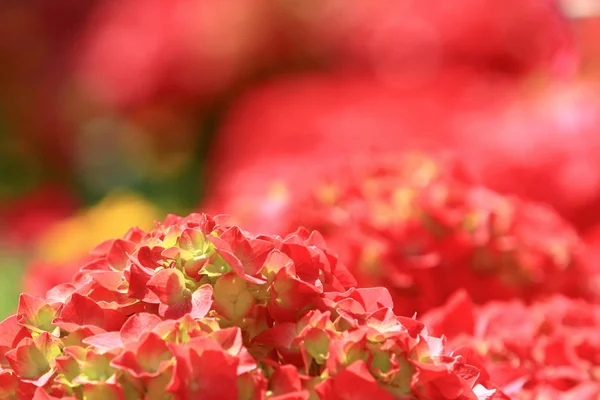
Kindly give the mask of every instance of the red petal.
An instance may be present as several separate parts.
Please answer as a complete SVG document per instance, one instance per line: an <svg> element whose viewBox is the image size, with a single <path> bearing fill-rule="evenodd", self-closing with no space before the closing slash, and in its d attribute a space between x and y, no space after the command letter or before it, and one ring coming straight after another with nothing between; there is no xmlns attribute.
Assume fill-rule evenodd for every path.
<svg viewBox="0 0 600 400"><path fill-rule="evenodd" d="M148 288L157 295L161 302L167 305L173 305L179 303L183 297L183 292L186 288L185 283L185 278L182 272L173 268L161 270L152 276L147 283Z"/></svg>
<svg viewBox="0 0 600 400"><path fill-rule="evenodd" d="M140 265L151 270L154 270L160 266L158 261L163 259L162 254L164 250L162 247L158 246L151 248L147 246L142 246L144 247L139 248L136 254L137 260L139 261Z"/></svg>
<svg viewBox="0 0 600 400"><path fill-rule="evenodd" d="M300 379L300 376L296 367L292 365L282 365L280 368L276 369L272 376L270 380L272 390L275 395L284 394L298 391L302 390L302 383Z"/></svg>
<svg viewBox="0 0 600 400"><path fill-rule="evenodd" d="M375 287L371 288L360 288L356 290L357 295L352 297L359 297L361 301L364 306L366 312L372 312L382 308L393 308L393 301L389 292L386 288L380 287Z"/></svg>
<svg viewBox="0 0 600 400"><path fill-rule="evenodd" d="M141 366L148 370L155 368L163 361L171 359L172 355L166 343L156 334L150 331L140 343L136 353L136 357Z"/></svg>
<svg viewBox="0 0 600 400"><path fill-rule="evenodd" d="M30 337L29 331L23 327L19 325L17 321L19 316L13 315L0 322L0 351L4 348L14 348L22 339L26 337Z"/></svg>
<svg viewBox="0 0 600 400"><path fill-rule="evenodd" d="M0 398L11 398L15 393L18 387L19 379L14 372L7 370L0 370Z"/></svg>
<svg viewBox="0 0 600 400"><path fill-rule="evenodd" d="M264 240L256 239L248 240L241 230L236 225L223 232L220 238L228 243L233 253L240 261L244 269L246 274L253 276L260 270L270 251L274 249L274 245L270 242Z"/></svg>
<svg viewBox="0 0 600 400"><path fill-rule="evenodd" d="M103 287L113 291L117 291L122 284L124 280L122 272L118 271L94 271L89 274L93 280Z"/></svg>
<svg viewBox="0 0 600 400"><path fill-rule="evenodd" d="M381 400L393 400L394 398L391 394L381 387L380 387L375 379L370 373L364 361L357 361L342 371L334 377L332 390L329 399L342 400L376 399Z"/></svg>
<svg viewBox="0 0 600 400"><path fill-rule="evenodd" d="M306 390L302 390L296 392L283 394L281 395L270 396L268 400L308 400L310 397L310 392Z"/></svg>
<svg viewBox="0 0 600 400"><path fill-rule="evenodd" d="M110 250L113 243L116 239L108 239L98 245L92 249L89 253L94 256L101 256L99 257L105 256Z"/></svg>
<svg viewBox="0 0 600 400"><path fill-rule="evenodd" d="M442 335L452 338L457 336L462 333L469 334L473 334L475 325L474 314L474 306L466 290L459 290L450 297L442 307L432 310L423 316L423 320L426 324L430 334L437 336Z"/></svg>
<svg viewBox="0 0 600 400"><path fill-rule="evenodd" d="M296 323L280 323L262 332L254 338L254 342L268 345L278 349L289 349L298 334Z"/></svg>
<svg viewBox="0 0 600 400"><path fill-rule="evenodd" d="M49 304L43 299L25 294L21 294L17 313L19 317L19 323L26 327L51 332L54 328L52 321L56 316L60 307L60 304Z"/></svg>
<svg viewBox="0 0 600 400"><path fill-rule="evenodd" d="M123 240L124 239L115 239L112 243L108 252L106 258L112 268L118 271L122 271L126 268L129 255L133 254L136 248L137 247L135 243Z"/></svg>
<svg viewBox="0 0 600 400"><path fill-rule="evenodd" d="M90 299L75 292L71 297L70 301L65 305L60 314L60 316L53 321L54 324L69 332L71 332L83 326L93 326L103 328L105 324L105 315L103 310L97 303Z"/></svg>
<svg viewBox="0 0 600 400"><path fill-rule="evenodd" d="M192 308L190 313L192 318L199 319L205 317L210 310L213 302L213 287L208 284L204 284L193 293L191 298Z"/></svg>
<svg viewBox="0 0 600 400"><path fill-rule="evenodd" d="M121 340L126 344L137 341L142 333L152 331L162 320L158 316L147 313L140 313L132 316L124 323L120 331Z"/></svg>
<svg viewBox="0 0 600 400"><path fill-rule="evenodd" d="M166 343L159 336L152 332L143 335L139 344L132 350L126 351L112 360L111 366L126 370L133 376L137 378L158 376L163 371L166 366L165 362L171 359L172 355Z"/></svg>
<svg viewBox="0 0 600 400"><path fill-rule="evenodd" d="M190 398L201 400L215 400L238 399L237 378L237 361L235 358L229 359L221 351L207 350L200 355L192 351L190 359L191 363L194 367L192 380L198 383L197 388L188 390L190 394L196 394Z"/></svg>
<svg viewBox="0 0 600 400"><path fill-rule="evenodd" d="M82 340L83 343L94 347L100 352L108 352L118 348L122 348L124 345L119 332L107 332L94 335L86 338Z"/></svg>
<svg viewBox="0 0 600 400"><path fill-rule="evenodd" d="M154 271L143 266L133 259L130 268L130 272L128 277L129 285L127 295L132 298L145 301L151 303L159 303L160 301L156 294L154 292L150 291L147 285L148 282L154 274Z"/></svg>
<svg viewBox="0 0 600 400"><path fill-rule="evenodd" d="M64 283L58 285L47 291L46 295L46 299L51 302L65 303L68 299L77 289L73 284L68 283Z"/></svg>
<svg viewBox="0 0 600 400"><path fill-rule="evenodd" d="M126 316L119 310L111 309L103 309L105 325L101 327L107 331L119 331L126 320Z"/></svg>
<svg viewBox="0 0 600 400"><path fill-rule="evenodd" d="M21 379L30 379L34 380L44 376L50 371L51 371L49 363L44 354L38 348L33 340L25 339L18 347L6 353L5 357L8 360L11 367Z"/></svg>

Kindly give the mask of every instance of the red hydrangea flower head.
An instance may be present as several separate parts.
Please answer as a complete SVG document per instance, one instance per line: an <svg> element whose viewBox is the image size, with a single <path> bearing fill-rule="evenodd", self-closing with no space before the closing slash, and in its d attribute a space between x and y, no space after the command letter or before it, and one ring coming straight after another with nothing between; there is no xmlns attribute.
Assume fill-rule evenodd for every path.
<svg viewBox="0 0 600 400"><path fill-rule="evenodd" d="M339 255L362 286L384 286L391 290L398 314L409 315L441 305L457 288L465 288L478 304L493 299L523 298L528 301L548 293L564 293L574 297L588 294L587 274L580 262L581 241L575 230L549 207L501 195L472 183L455 162L417 154L406 154L399 156L381 157L377 160L359 159L339 173L331 173L329 177L320 181L308 196L296 195L293 187L287 187L288 194L286 202L278 216L266 215L264 219L253 217L261 223L270 218L273 231L286 232L299 225L318 230Z"/></svg>
<svg viewBox="0 0 600 400"><path fill-rule="evenodd" d="M349 399L353 398L484 399L503 396L492 384L481 381L488 373L472 365L468 358L453 355L445 346L445 339L430 336L423 324L412 318L395 316L388 290L381 288L358 289L352 275L326 246L320 234L303 230L287 236L252 235L235 226L227 226L222 218L196 214L186 217L170 216L149 233L133 228L122 238L109 240L96 247L90 254L91 261L82 266L72 281L59 284L42 297L22 294L17 313L0 323L0 393L3 399L266 399Z"/></svg>

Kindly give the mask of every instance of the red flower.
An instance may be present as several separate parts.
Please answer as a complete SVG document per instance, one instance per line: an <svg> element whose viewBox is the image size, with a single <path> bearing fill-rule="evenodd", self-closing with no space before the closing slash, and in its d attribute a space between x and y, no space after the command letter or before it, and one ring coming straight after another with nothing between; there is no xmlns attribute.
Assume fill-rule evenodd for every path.
<svg viewBox="0 0 600 400"><path fill-rule="evenodd" d="M36 188L22 197L8 201L1 201L0 206L0 232L5 232L3 240L9 239L7 245L16 247L18 251L27 246L31 246L54 224L72 215L77 207L77 202L73 195L63 187L46 185Z"/></svg>
<svg viewBox="0 0 600 400"><path fill-rule="evenodd" d="M473 306L467 293L458 293L444 306L427 314L424 319L433 333L448 332L451 346L458 349L455 354L460 354L489 373L489 378L505 392L517 399L541 398L545 396L568 398L595 399L600 393L600 383L595 372L600 363L597 334L600 321L600 307L581 300L574 300L561 296L555 296L528 306L519 301L507 302L494 302L478 307Z"/></svg>
<svg viewBox="0 0 600 400"><path fill-rule="evenodd" d="M250 219L259 209L266 223L258 229L270 229L269 223L276 222L289 199L313 190L316 181L332 167L345 166L352 157L361 156L375 158L382 152L424 151L429 153L446 152L455 155L478 183L504 194L515 194L527 199L547 203L579 228L588 228L598 220L600 176L596 155L599 149L600 105L597 88L588 82L569 81L551 84L541 88L499 80L483 80L476 74L445 71L440 77L417 88L394 88L370 77L314 75L281 79L257 89L243 97L233 106L218 134L211 158L210 194L206 206L218 212L235 213ZM262 200L270 190L269 200Z"/></svg>
<svg viewBox="0 0 600 400"><path fill-rule="evenodd" d="M176 1L172 2L127 0L117 6L109 3L100 4L89 20L80 51L76 56L78 63L77 75L82 86L94 100L106 101L118 107L142 108L151 104L164 103L165 96L177 102L193 100L203 101L235 84L237 80L246 76L263 61L269 58L267 51L272 45L272 22L268 19L271 15L269 3L261 0L250 0L236 3L234 9L230 3L193 1Z"/></svg>
<svg viewBox="0 0 600 400"><path fill-rule="evenodd" d="M428 335L424 325L410 318L394 316L390 296L384 288L356 289L351 275L324 244L320 235L302 230L285 237L261 235L254 236L204 215L194 215L184 218L170 216L154 230L146 233L135 229L122 238L103 243L90 253L93 260L79 269L73 280L51 289L44 299L22 294L18 314L0 323L0 347L7 355L0 362L0 391L6 398L37 399L169 398L174 399L306 399L319 395L336 398L376 395L387 397L446 398L483 399L497 391L482 389L479 377L488 374L452 355L444 348L444 341ZM356 380L357 387L351 391L348 385Z"/></svg>
<svg viewBox="0 0 600 400"><path fill-rule="evenodd" d="M268 216L264 219L258 210L253 216L263 226L270 221L272 231L287 232L300 224L321 231L329 244L340 251L340 257L349 267L361 286L385 286L390 289L398 312L405 315L421 312L442 304L457 288L465 287L476 302L517 297L529 300L548 293L563 293L573 296L595 297L597 291L588 283L593 272L582 260L584 246L573 228L548 207L495 193L470 182L455 164L418 155L380 156L378 161L356 159L352 168L347 167L325 179L312 180L314 188L309 196L289 185L290 198L285 206L285 210L272 219ZM310 285L302 289L289 281L282 287L291 288L297 297L310 296ZM277 276L283 285L285 275L281 270ZM276 287L277 296L284 299L284 292ZM253 205L259 210L261 205L259 201Z"/></svg>

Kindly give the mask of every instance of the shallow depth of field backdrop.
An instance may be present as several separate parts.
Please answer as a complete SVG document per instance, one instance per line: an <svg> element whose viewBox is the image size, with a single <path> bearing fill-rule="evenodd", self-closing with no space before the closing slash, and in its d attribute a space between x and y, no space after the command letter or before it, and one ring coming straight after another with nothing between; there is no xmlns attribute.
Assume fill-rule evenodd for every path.
<svg viewBox="0 0 600 400"><path fill-rule="evenodd" d="M543 270L550 260L558 271L568 257L578 258L585 275L600 269L600 118L600 3L593 0L372 0L61 0L1 1L0 12L0 320L16 310L19 292L42 295L55 284L68 281L76 268L86 263L87 252L103 240L123 235L132 226L150 229L170 212L184 215L193 211L224 213L258 233L284 234L301 225L322 230L330 246L347 262L364 285L389 285L399 314L410 316L441 305L453 294L437 287L436 279L458 279L454 289L465 288L475 302L484 303L491 291L498 299L529 298L535 293L561 293L589 299L600 293L600 280L591 279L582 288L578 272L537 271L533 283L507 292L494 281L474 281L445 275L431 266L440 260L456 267L473 261L465 252L476 251L479 260L515 240L525 242L522 258L505 263L531 262ZM466 248L460 230L478 222L482 208L498 220L508 212L519 232L491 244ZM452 232L452 244L431 243L420 225L396 229L409 213L433 213L449 220L464 211L462 228ZM398 271L398 252L419 252L419 273ZM453 204L436 205L440 193L452 193ZM419 301L403 302L418 285ZM424 226L448 234L450 226L428 225ZM410 200L427 195L427 206ZM503 283L516 279L514 273L499 278Z"/></svg>

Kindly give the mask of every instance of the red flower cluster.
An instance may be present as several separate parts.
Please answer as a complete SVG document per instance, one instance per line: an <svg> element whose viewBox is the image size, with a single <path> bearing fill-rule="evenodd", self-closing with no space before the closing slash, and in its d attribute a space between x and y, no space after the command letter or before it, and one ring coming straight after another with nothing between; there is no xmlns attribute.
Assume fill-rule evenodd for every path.
<svg viewBox="0 0 600 400"><path fill-rule="evenodd" d="M427 314L423 319L435 334L442 332L449 337L450 343L458 349L457 354L467 354L480 360L475 365L486 368L491 379L513 398L521 400L544 399L596 400L600 395L600 378L598 374L600 363L600 342L598 336L600 328L600 306L583 301L570 299L557 295L528 306L519 301L505 302L491 302L483 306L475 307L466 292L462 291L452 297L446 305Z"/></svg>
<svg viewBox="0 0 600 400"><path fill-rule="evenodd" d="M297 196L290 187L289 199L282 198L279 213L261 213L260 202L237 216L246 220L258 219L263 229L270 222L269 230L287 232L301 225L321 232L362 286L385 286L391 291L397 312L405 316L441 305L457 288L466 288L477 304L493 299L506 299L518 297L529 301L540 296L553 293L591 297L594 293L588 270L581 257L585 248L575 230L548 207L501 195L471 183L458 167L449 162L437 161L429 157L413 154L376 161L359 162L324 181L309 196Z"/></svg>
<svg viewBox="0 0 600 400"><path fill-rule="evenodd" d="M207 216L195 214L185 218L172 216L148 233L134 227L122 239L108 240L91 252L93 260L82 267L73 281L57 285L42 298L22 294L18 312L0 323L0 398L7 399L308 399L402 398L475 400L505 397L487 381L488 373L472 365L470 356L459 356L446 350L443 339L429 336L422 322L393 314L390 294L383 288L357 289L353 277L326 246L318 233L301 230L286 237L260 235L254 236Z"/></svg>
<svg viewBox="0 0 600 400"><path fill-rule="evenodd" d="M201 1L124 0L117 4L101 3L95 10L87 25L84 44L74 56L79 60L77 74L85 87L98 97L119 106L137 106L168 101L184 101L194 98L203 103L264 68L283 68L288 61L311 61L329 65L330 70L368 73L388 83L406 85L416 78L428 80L447 68L464 67L489 75L500 74L518 77L540 70L563 75L574 71L575 60L572 35L567 20L554 0L529 1L507 0L498 5L479 0L451 0L440 7L436 1L374 0L367 5L357 0L327 0L296 2L287 0Z"/></svg>
<svg viewBox="0 0 600 400"><path fill-rule="evenodd" d="M473 75L448 70L430 83L408 88L396 88L364 77L309 74L302 77L280 79L256 89L239 99L228 113L215 141L209 182L211 200L219 205L231 198L265 194L265 176L293 185L294 189L307 188L329 166L366 151L448 151L456 155L478 183L504 194L511 194L550 205L579 229L586 229L600 221L600 165L597 155L600 150L600 86L584 81L550 84L541 89L503 80L473 80Z"/></svg>

